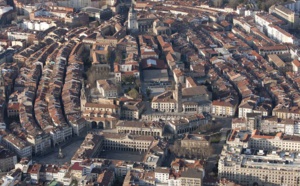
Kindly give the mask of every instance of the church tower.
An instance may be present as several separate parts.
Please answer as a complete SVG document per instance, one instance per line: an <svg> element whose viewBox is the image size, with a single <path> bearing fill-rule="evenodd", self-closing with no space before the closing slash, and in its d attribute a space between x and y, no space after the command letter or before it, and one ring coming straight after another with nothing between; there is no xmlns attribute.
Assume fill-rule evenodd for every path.
<svg viewBox="0 0 300 186"><path fill-rule="evenodd" d="M132 3L128 14L128 29L131 31L138 31L138 26L137 17L137 13L134 9L134 7Z"/></svg>
<svg viewBox="0 0 300 186"><path fill-rule="evenodd" d="M85 93L85 86L84 81L82 81L82 85L80 99L81 106L81 110L83 113L85 109L85 105L87 101Z"/></svg>
<svg viewBox="0 0 300 186"><path fill-rule="evenodd" d="M176 83L175 88L174 97L177 102L177 106L176 104L177 108L177 112L181 112L183 111L182 104L182 87L181 83Z"/></svg>

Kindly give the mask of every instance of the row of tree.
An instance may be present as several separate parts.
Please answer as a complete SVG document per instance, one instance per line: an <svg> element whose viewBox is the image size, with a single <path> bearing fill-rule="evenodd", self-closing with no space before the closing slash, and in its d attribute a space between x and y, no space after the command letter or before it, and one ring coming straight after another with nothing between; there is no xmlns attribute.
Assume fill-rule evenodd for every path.
<svg viewBox="0 0 300 186"><path fill-rule="evenodd" d="M176 141L175 140L174 145L173 144L170 148L171 152L175 154L177 157L184 158L195 159L193 158L200 159L206 159L213 154L214 150L213 150L212 146L202 146L198 148L192 148L186 149L188 148L183 148L181 147L181 143L180 141Z"/></svg>

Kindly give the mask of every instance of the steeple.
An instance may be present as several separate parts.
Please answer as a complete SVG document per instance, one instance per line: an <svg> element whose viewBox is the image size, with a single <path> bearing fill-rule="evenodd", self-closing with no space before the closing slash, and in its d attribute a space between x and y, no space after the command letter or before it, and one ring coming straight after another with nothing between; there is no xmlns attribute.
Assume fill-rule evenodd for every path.
<svg viewBox="0 0 300 186"><path fill-rule="evenodd" d="M182 112L183 108L182 107L182 87L181 83L176 83L175 88L174 96L176 101L177 101L177 112Z"/></svg>
<svg viewBox="0 0 300 186"><path fill-rule="evenodd" d="M128 15L128 28L131 32L138 31L138 24L137 17L137 13L134 9L134 5L132 2Z"/></svg>
<svg viewBox="0 0 300 186"><path fill-rule="evenodd" d="M130 10L130 13L135 13L134 6L134 4L132 2L131 5L129 12Z"/></svg>

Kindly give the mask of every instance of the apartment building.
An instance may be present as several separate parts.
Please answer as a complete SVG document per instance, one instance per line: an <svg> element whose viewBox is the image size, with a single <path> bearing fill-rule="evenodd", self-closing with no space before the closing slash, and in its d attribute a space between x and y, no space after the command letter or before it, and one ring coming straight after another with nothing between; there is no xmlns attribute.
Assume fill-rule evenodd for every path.
<svg viewBox="0 0 300 186"><path fill-rule="evenodd" d="M72 163L79 162L80 162L85 159L89 158L93 158L98 155L101 150L102 150L103 142L103 138L100 136L99 135L87 134L87 135L81 145L77 150L71 160Z"/></svg>
<svg viewBox="0 0 300 186"><path fill-rule="evenodd" d="M234 100L214 100L212 103L212 109L211 113L214 115L221 116L234 116L236 111L237 105L238 104L232 101Z"/></svg>
<svg viewBox="0 0 300 186"><path fill-rule="evenodd" d="M176 119L172 120L166 122L166 127L174 134L181 134L189 132L196 130L199 126L206 124L208 122L204 115L200 114L195 114L197 115L192 115L184 117L180 119Z"/></svg>
<svg viewBox="0 0 300 186"><path fill-rule="evenodd" d="M300 22L299 15L296 11L296 9L294 10L290 7L292 9L286 8L289 7L287 3L287 7L283 5L279 4L280 5L276 4L274 5L272 5L269 9L269 13L272 14L288 23L288 25L292 28L296 28L299 24ZM295 3L299 3L299 1L295 1Z"/></svg>
<svg viewBox="0 0 300 186"><path fill-rule="evenodd" d="M295 136L285 135L281 132L277 133L275 136L269 135L261 135L259 131L258 130L254 130L252 133L251 137L249 140L249 146L253 148L262 149L269 149L267 150L279 149L287 151L300 151L300 138L299 136Z"/></svg>
<svg viewBox="0 0 300 186"><path fill-rule="evenodd" d="M294 36L281 28L279 26L275 25L268 25L267 28L268 37L269 37L280 43L286 43L293 44L297 45L298 43L298 39Z"/></svg>
<svg viewBox="0 0 300 186"><path fill-rule="evenodd" d="M31 157L32 155L32 146L25 141L24 141L18 137L14 135L9 133L9 134L4 135L1 140L4 145L9 149L16 153L20 158L27 157Z"/></svg>
<svg viewBox="0 0 300 186"><path fill-rule="evenodd" d="M171 168L161 167L156 168L154 176L155 176L155 181L156 185L161 186L202 186L203 176L204 178L205 173L204 171L202 162L198 160L179 159L175 159L175 160L171 162Z"/></svg>
<svg viewBox="0 0 300 186"><path fill-rule="evenodd" d="M281 119L293 119L295 120L300 118L300 109L297 107L291 107L289 108L280 104L279 104L273 109L272 114L272 116L275 116Z"/></svg>
<svg viewBox="0 0 300 186"><path fill-rule="evenodd" d="M226 141L226 145L227 144L231 146L240 146L244 148L248 148L249 146L249 138L251 137L251 133L250 131L246 131L233 129L230 133Z"/></svg>
<svg viewBox="0 0 300 186"><path fill-rule="evenodd" d="M286 151L278 151L274 150L272 151L262 150L254 148L244 148L241 146L232 146L227 144L226 146L225 144L221 153L218 165L218 175L220 179L224 178L235 181L237 183L243 185L265 185L269 186L276 185L298 185L300 180L299 177L300 176L299 169L299 159L300 157L298 153Z"/></svg>
<svg viewBox="0 0 300 186"><path fill-rule="evenodd" d="M17 157L15 153L7 149L2 146L0 146L0 170L3 172L7 172L14 168L15 164L17 164Z"/></svg>
<svg viewBox="0 0 300 186"><path fill-rule="evenodd" d="M286 134L287 135L299 135L300 133L299 128L300 130L300 124L298 120L288 119L282 119L275 117L277 116L273 116L271 117L263 118L263 120L261 120L261 125L260 130L265 133L275 133L282 132Z"/></svg>
<svg viewBox="0 0 300 186"><path fill-rule="evenodd" d="M132 120L136 120L140 119L142 113L145 109L145 105L142 101L138 100L140 101L130 100L126 100L128 101L124 101L122 106L121 107L121 118L123 119Z"/></svg>
<svg viewBox="0 0 300 186"><path fill-rule="evenodd" d="M298 59L294 59L291 64L292 64L292 66L293 72L298 73L300 70L300 63Z"/></svg>
<svg viewBox="0 0 300 186"><path fill-rule="evenodd" d="M238 107L238 117L241 118L246 118L248 113L259 113L263 116L267 116L270 114L271 114L272 109L272 105L271 102L265 101L264 102L260 101L258 97L248 97L243 99Z"/></svg>
<svg viewBox="0 0 300 186"><path fill-rule="evenodd" d="M102 97L107 98L114 98L118 97L118 87L110 80L97 80L97 88Z"/></svg>

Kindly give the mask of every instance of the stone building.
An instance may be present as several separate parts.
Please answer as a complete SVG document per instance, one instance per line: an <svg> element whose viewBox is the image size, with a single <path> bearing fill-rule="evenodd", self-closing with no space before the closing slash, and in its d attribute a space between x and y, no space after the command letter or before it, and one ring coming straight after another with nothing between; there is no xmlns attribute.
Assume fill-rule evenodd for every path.
<svg viewBox="0 0 300 186"><path fill-rule="evenodd" d="M11 151L10 152L7 148L6 150L3 146L0 146L0 170L3 172L7 172L14 168L14 167L17 162L17 158L16 154Z"/></svg>
<svg viewBox="0 0 300 186"><path fill-rule="evenodd" d="M134 121L119 121L116 126L118 133L123 133L127 134L127 133L135 135L150 136L162 136L163 134L164 127L164 123L158 122L152 122Z"/></svg>

